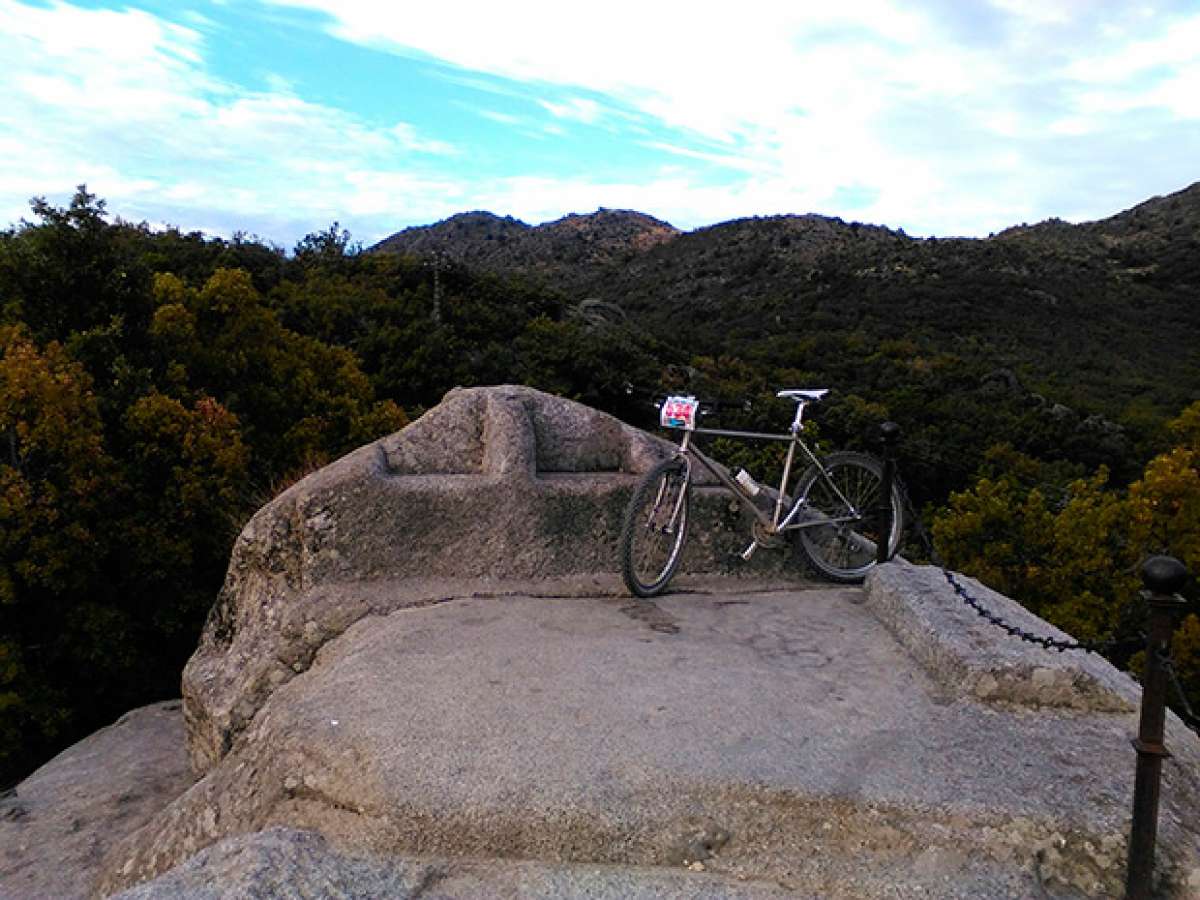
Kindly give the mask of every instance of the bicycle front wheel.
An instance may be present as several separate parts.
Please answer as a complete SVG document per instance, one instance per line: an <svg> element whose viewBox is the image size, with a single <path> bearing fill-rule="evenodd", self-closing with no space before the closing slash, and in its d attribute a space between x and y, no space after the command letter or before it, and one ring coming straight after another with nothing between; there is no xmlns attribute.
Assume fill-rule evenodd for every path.
<svg viewBox="0 0 1200 900"><path fill-rule="evenodd" d="M890 499L890 513L886 533L881 532L878 519L882 493L882 463L866 454L845 452L832 454L822 461L823 469L814 465L802 475L797 488L798 495L807 498L806 515L799 530L800 545L814 568L827 578L840 583L859 583L876 563L878 542L886 539L889 557L897 551L903 528L901 496L894 485Z"/></svg>
<svg viewBox="0 0 1200 900"><path fill-rule="evenodd" d="M682 459L669 459L660 463L645 476L636 489L625 512L620 540L620 560L625 584L634 595L645 598L656 596L664 591L679 563L689 524L690 486L686 464Z"/></svg>

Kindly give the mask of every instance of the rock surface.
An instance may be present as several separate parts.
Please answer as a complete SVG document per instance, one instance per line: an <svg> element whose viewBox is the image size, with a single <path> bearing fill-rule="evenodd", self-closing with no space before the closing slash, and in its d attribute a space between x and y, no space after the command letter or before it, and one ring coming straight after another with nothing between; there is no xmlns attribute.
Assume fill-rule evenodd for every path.
<svg viewBox="0 0 1200 900"><path fill-rule="evenodd" d="M319 648L363 617L430 603L449 592L503 590L511 582L586 577L616 570L617 542L625 505L638 477L671 451L669 444L588 407L520 386L452 390L442 403L400 432L362 448L292 486L253 516L236 542L226 580L182 681L192 766L201 774L220 760L274 690L308 667ZM693 531L682 564L683 571L803 571L790 552L760 555L746 568L738 555L748 540L741 513L724 492L712 494L701 489L693 506ZM395 590L398 578L424 582Z"/></svg>
<svg viewBox="0 0 1200 900"><path fill-rule="evenodd" d="M114 843L137 830L193 783L187 763L182 715L179 700L132 710L115 723L62 752L19 784L13 794L0 800L0 897L66 900L90 896L93 877L103 857Z"/></svg>
<svg viewBox="0 0 1200 900"><path fill-rule="evenodd" d="M871 570L866 581L868 607L939 684L958 693L988 701L1100 711L1129 712L1137 710L1141 695L1138 686L1099 656L1080 651L1045 652L1017 639L996 641L997 628L956 598L941 569L929 566L917 567L900 561ZM954 577L991 612L1029 633L1064 641L1073 639L1003 595L964 575Z"/></svg>
<svg viewBox="0 0 1200 900"><path fill-rule="evenodd" d="M1121 892L1134 760L1127 740L1136 723L1133 714L987 702L930 678L874 617L861 589L751 591L736 581L691 594L682 591L649 604L620 597L462 597L361 620L320 651L309 669L275 691L226 757L142 832L117 846L104 863L102 889L112 892L160 875L217 840L278 826L319 831L339 853L531 860L557 865L704 866L706 873L818 896L1035 897L1039 872L1049 897L1112 896ZM1166 896L1182 897L1200 861L1200 836L1193 810L1200 801L1200 755L1194 735L1171 731L1160 824L1159 871L1170 880Z"/></svg>
<svg viewBox="0 0 1200 900"><path fill-rule="evenodd" d="M120 894L114 900L222 900L230 896L296 900L331 897L347 900L502 900L506 898L556 898L585 896L597 900L623 900L632 896L679 900L781 900L795 895L781 888L684 871L608 866L560 866L523 862L381 857L338 854L316 833L281 828L225 840L205 850L165 876Z"/></svg>

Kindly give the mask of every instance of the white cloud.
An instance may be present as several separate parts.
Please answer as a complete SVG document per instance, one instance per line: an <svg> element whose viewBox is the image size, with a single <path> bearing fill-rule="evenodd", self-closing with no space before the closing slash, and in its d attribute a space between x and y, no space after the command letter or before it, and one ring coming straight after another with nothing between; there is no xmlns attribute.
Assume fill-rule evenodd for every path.
<svg viewBox="0 0 1200 900"><path fill-rule="evenodd" d="M1112 36L1108 45L1093 49L1072 62L1065 72L1072 77L1090 83L1120 83L1145 72L1184 65L1200 63L1200 12L1189 18L1175 22L1151 38L1131 40L1121 30Z"/></svg>
<svg viewBox="0 0 1200 900"><path fill-rule="evenodd" d="M491 109L476 109L477 113L484 118L503 125L516 126L525 124L525 121L519 116Z"/></svg>
<svg viewBox="0 0 1200 900"><path fill-rule="evenodd" d="M525 81L582 87L652 113L667 124L692 129L712 137L729 138L767 111L818 97L840 97L852 59L830 60L844 68L796 69L796 43L810 29L861 28L888 41L912 40L920 31L922 18L880 2L859 3L850 11L816 11L812 4L783 4L753 0L733 7L672 2L649 3L618 0L588 8L546 0L505 4L468 4L466 15L461 5L384 6L365 0L278 0L279 4L317 10L332 16L334 33L347 40L373 46L423 53L465 69Z"/></svg>
<svg viewBox="0 0 1200 900"><path fill-rule="evenodd" d="M109 208L130 217L164 217L190 228L199 220L323 222L340 216L343 199L353 208L407 208L414 198L446 192L445 178L420 174L416 160L455 154L450 144L424 137L408 122L374 127L350 113L301 99L282 78L269 79L269 92L251 92L213 78L204 65L204 39L199 33L136 10L86 10L58 1L44 8L0 0L0 96L0 172L0 217L11 223L28 214L27 199L34 195L66 196L79 182L109 201ZM384 172L402 165L412 171L403 181L371 180L372 199L361 197L367 183L358 173Z"/></svg>
<svg viewBox="0 0 1200 900"><path fill-rule="evenodd" d="M545 100L538 100L539 104L556 118L581 122L587 124L595 123L601 117L601 108L595 101L585 98L575 97L561 103L557 103Z"/></svg>
<svg viewBox="0 0 1200 900"><path fill-rule="evenodd" d="M1161 117L1152 126L1167 141L1174 123L1197 115L1200 18L1098 0L993 0L992 5L903 4L879 0L850 4L787 4L758 0L729 5L617 0L585 8L553 1L386 7L368 0L265 0L327 14L330 32L347 41L443 61L462 70L566 91L578 90L650 117L659 129L645 141L709 163L728 163L729 178L754 181L738 197L786 198L827 210L838 187L868 180L880 189L877 204L855 216L878 215L922 232L982 233L1005 224L1001 214L1033 219L1059 213L1055 185L1092 176L1104 184L1126 183L1125 194L1101 187L1091 192L1095 216L1107 214L1146 195L1183 186L1198 176L1185 158L1145 176L1140 189L1114 176L1135 161L1117 149L1106 150L1107 136L1128 133L1127 117L1149 109ZM541 102L553 116L585 121L591 107L557 98ZM595 185L566 188L559 213L568 208L567 196L594 196ZM652 198L682 195L643 185L643 209ZM1090 137L1089 159L1081 164L1074 141ZM711 222L730 206L712 195ZM544 194L536 178L525 186Z"/></svg>
<svg viewBox="0 0 1200 900"><path fill-rule="evenodd" d="M347 110L315 102L282 76L267 74L259 91L216 78L207 66L208 42L225 30L211 19L180 14L181 25L133 8L106 10L0 1L0 220L16 221L32 194L66 195L80 181L128 216L297 236L336 218L365 240L470 208L488 208L536 222L602 206L632 206L688 228L743 215L812 211L907 228L911 233L981 233L1051 215L1101 216L1198 178L1192 161L1200 156L1200 15L1151 14L1117 0L995 0L991 5L929 0L920 5L871 0L836 5L749 0L733 5L617 0L591 7L553 2L388 5L366 0L260 0L326 13L331 31L344 40L445 63L443 77L497 98L493 109L452 98L450 106L507 126L514 137L539 138L545 151L503 160L490 147L453 146L404 121L370 122ZM553 177L536 168L560 145L584 132L577 123L675 160L655 171ZM472 167L488 154L489 172ZM860 206L844 198L853 186Z"/></svg>
<svg viewBox="0 0 1200 900"><path fill-rule="evenodd" d="M1160 105L1182 119L1200 120L1200 58L1180 67L1172 77L1165 80L1149 92L1148 98L1151 105Z"/></svg>
<svg viewBox="0 0 1200 900"><path fill-rule="evenodd" d="M451 144L442 141L425 138L420 136L411 124L400 122L393 126L390 130L391 135L399 141L402 146L414 152L443 156L454 156L459 155L459 150Z"/></svg>
<svg viewBox="0 0 1200 900"><path fill-rule="evenodd" d="M990 0L991 5L1038 25L1052 25L1069 23L1071 16L1082 3L1056 2L1046 2L1046 0Z"/></svg>
<svg viewBox="0 0 1200 900"><path fill-rule="evenodd" d="M744 156L729 152L715 152L688 146L680 146L657 140L645 141L648 147L685 158L715 164L729 169L740 170L750 173L760 173L774 170L761 160L748 156Z"/></svg>

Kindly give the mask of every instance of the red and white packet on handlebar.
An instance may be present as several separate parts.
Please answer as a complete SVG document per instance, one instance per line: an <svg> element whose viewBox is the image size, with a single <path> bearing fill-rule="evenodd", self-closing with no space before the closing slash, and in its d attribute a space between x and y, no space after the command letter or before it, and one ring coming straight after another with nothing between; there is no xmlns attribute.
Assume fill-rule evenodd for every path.
<svg viewBox="0 0 1200 900"><path fill-rule="evenodd" d="M694 430L696 426L696 420L700 403L694 397L686 396L670 396L663 402L660 414L660 422L663 427L690 430Z"/></svg>

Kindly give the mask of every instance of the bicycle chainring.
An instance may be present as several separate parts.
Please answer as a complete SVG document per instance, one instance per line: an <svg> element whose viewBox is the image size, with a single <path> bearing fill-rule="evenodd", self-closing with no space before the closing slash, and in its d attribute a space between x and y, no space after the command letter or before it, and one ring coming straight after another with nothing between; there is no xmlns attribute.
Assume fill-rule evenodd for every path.
<svg viewBox="0 0 1200 900"><path fill-rule="evenodd" d="M752 533L754 538L760 546L770 549L779 549L786 546L786 541L783 535L769 532L764 524L756 518L752 524Z"/></svg>

